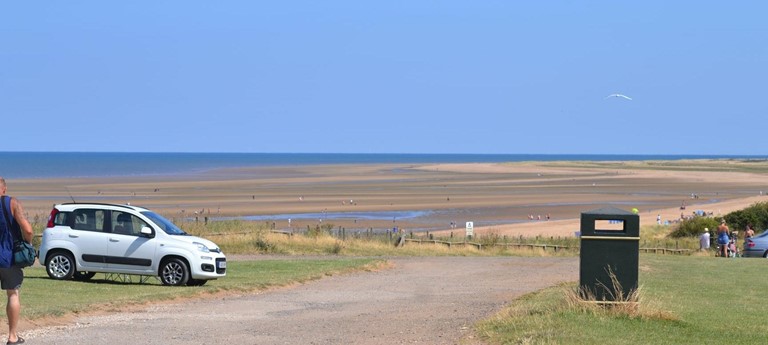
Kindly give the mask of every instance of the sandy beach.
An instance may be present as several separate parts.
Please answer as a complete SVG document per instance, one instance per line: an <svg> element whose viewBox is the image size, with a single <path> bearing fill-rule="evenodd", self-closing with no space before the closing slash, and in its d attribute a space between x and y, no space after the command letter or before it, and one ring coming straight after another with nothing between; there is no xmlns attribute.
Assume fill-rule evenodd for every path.
<svg viewBox="0 0 768 345"><path fill-rule="evenodd" d="M40 224L45 220L53 204L68 202L94 202L127 203L148 207L182 222L194 219L252 216L279 229L300 229L325 223L355 232L373 228L379 232L396 226L411 231L454 232L461 237L466 222L473 221L476 234L488 232L513 236L571 236L578 230L580 213L608 206L629 210L637 208L641 216L641 225L653 224L660 215L663 221L674 221L697 210L719 215L768 199L763 194L767 190L764 163L729 161L652 162L542 162L463 164L388 164L281 166L219 170L205 173L174 176L8 180L9 194L21 199L30 218ZM353 216L339 218L340 213Z"/></svg>

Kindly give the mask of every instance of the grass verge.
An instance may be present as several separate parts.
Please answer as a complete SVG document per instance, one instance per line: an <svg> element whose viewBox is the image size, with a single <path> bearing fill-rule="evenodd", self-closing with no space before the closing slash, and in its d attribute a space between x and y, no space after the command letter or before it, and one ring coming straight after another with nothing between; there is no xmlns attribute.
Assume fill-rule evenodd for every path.
<svg viewBox="0 0 768 345"><path fill-rule="evenodd" d="M766 262L759 259L727 259L701 257L642 255L640 263L640 302L637 308L607 308L577 303L572 298L577 282L535 292L516 300L506 309L493 317L478 324L476 330L480 337L491 344L586 344L591 343L614 344L763 344L768 337L768 326L761 320L766 311L763 294L768 288L768 280L761 278Z"/></svg>
<svg viewBox="0 0 768 345"><path fill-rule="evenodd" d="M105 274L97 274L90 282L64 281L56 281L47 277L44 268L37 266L25 269L25 278L21 293L24 318L31 320L47 317L56 317L74 314L105 311L109 312L121 310L150 302L165 301L225 293L244 293L313 280L324 276L359 270L373 270L385 264L383 260L359 258L299 259L265 259L254 261L228 261L228 272L225 278L208 282L204 287L172 287L162 286L158 280L153 278L146 283L123 283L105 280Z"/></svg>

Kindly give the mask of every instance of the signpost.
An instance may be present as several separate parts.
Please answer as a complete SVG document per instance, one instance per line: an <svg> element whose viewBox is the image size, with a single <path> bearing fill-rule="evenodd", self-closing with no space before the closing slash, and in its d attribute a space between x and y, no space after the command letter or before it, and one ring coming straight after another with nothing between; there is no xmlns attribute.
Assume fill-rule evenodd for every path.
<svg viewBox="0 0 768 345"><path fill-rule="evenodd" d="M470 238L474 235L473 228L473 222L469 221L470 222L466 222L466 237Z"/></svg>

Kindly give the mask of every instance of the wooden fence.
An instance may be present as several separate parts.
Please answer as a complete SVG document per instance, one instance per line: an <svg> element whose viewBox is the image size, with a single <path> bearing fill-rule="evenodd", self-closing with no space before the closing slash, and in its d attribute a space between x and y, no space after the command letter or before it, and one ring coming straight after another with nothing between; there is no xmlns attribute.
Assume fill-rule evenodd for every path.
<svg viewBox="0 0 768 345"><path fill-rule="evenodd" d="M540 249L544 251L551 250L555 252L566 250L571 250L578 251L580 246L555 245L549 244L508 243L503 243L483 244L475 242L454 242L430 239L412 239L406 238L404 243L427 244L440 244L445 245L451 248L454 246L472 246L480 250L485 249L483 248L503 247L507 249L512 248L517 248ZM694 250L686 249L656 248L639 248L640 251L644 253L667 254L676 254L680 255L687 254L691 254Z"/></svg>

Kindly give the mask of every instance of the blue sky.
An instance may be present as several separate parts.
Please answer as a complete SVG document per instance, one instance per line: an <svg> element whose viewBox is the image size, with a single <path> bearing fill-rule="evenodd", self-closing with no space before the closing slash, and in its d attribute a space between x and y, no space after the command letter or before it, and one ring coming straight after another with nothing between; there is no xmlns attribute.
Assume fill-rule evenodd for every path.
<svg viewBox="0 0 768 345"><path fill-rule="evenodd" d="M152 1L3 2L0 6L0 115L3 131L0 151L270 152L389 153L682 154L763 155L768 106L765 95L768 90L768 2L565 1ZM613 93L624 93L634 99L604 98Z"/></svg>

